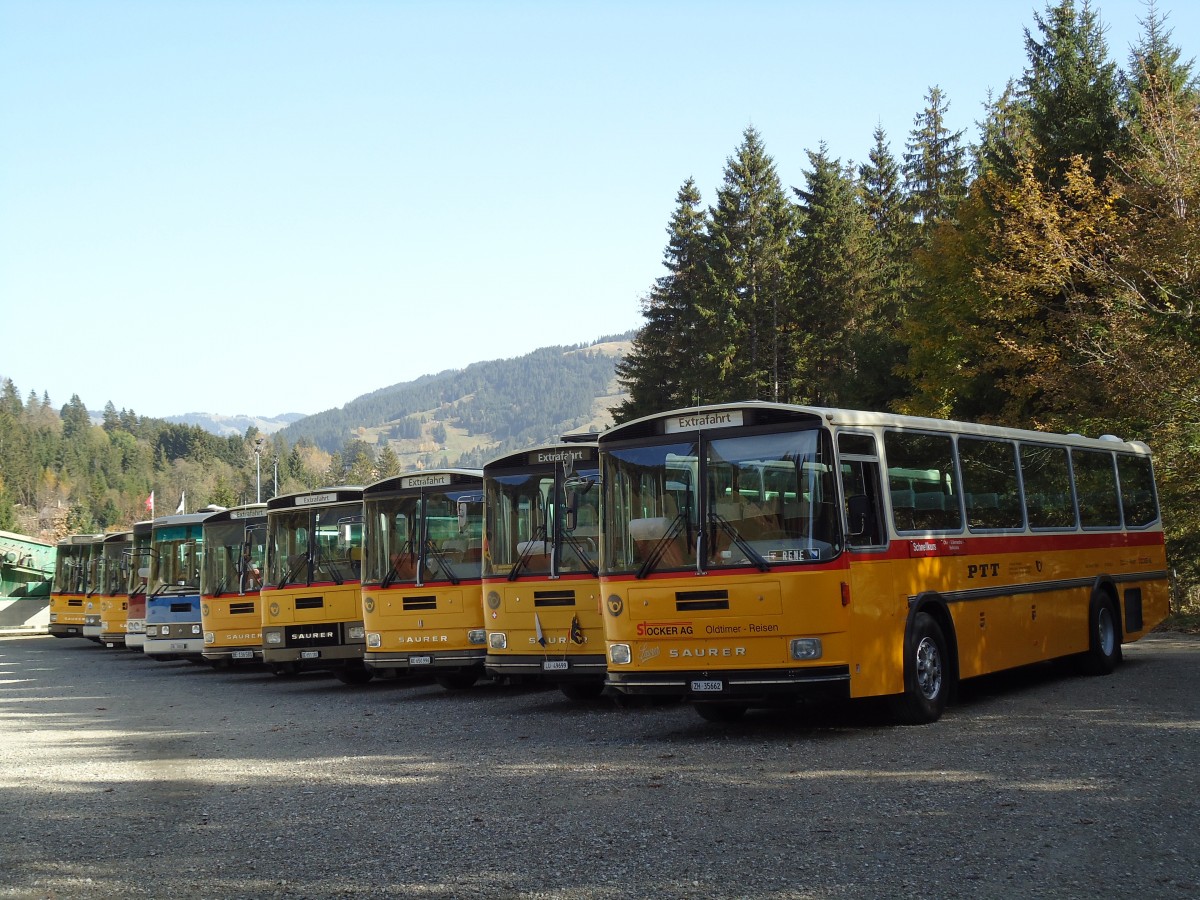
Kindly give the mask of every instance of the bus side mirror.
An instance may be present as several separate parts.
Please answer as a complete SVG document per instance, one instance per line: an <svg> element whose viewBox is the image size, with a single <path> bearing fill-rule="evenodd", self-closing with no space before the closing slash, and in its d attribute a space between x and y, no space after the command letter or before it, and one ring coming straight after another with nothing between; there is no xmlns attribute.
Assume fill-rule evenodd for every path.
<svg viewBox="0 0 1200 900"><path fill-rule="evenodd" d="M571 477L566 480L564 487L566 512L564 526L566 531L570 532L574 531L578 523L578 512L580 505L580 498L591 490L594 483L591 478L583 477Z"/></svg>

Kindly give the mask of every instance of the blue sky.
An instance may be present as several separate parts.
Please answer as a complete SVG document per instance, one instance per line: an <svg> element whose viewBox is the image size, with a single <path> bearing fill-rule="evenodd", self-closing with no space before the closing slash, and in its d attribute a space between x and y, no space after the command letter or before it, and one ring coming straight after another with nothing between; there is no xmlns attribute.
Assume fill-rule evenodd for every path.
<svg viewBox="0 0 1200 900"><path fill-rule="evenodd" d="M998 91L1026 65L1023 35L1045 3L887 2L653 2L368 2L364 0L189 0L118 2L0 0L0 375L61 405L75 393L94 411L108 403L156 417L195 411L265 415L318 412L382 387L481 360L518 356L541 346L580 343L641 325L639 301L657 276L677 188L692 176L709 204L747 125L758 128L786 186L803 184L808 151L824 141L833 157L861 161L881 124L898 158L932 84L950 98L950 123L972 141L989 88ZM1097 1L1113 59L1124 66L1147 9L1140 0ZM1159 2L1186 57L1197 55L1200 3Z"/></svg>

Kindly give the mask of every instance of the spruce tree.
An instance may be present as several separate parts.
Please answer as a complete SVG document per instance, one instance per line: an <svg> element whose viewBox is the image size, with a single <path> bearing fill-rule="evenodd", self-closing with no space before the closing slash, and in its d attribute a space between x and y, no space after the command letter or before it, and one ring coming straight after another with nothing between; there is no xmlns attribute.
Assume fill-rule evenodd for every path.
<svg viewBox="0 0 1200 900"><path fill-rule="evenodd" d="M711 339L708 353L717 380L713 399L778 399L786 344L780 330L786 319L791 300L789 246L794 230L794 212L757 130L748 126L736 154L727 161L723 182L711 213L711 264L716 281L702 317Z"/></svg>
<svg viewBox="0 0 1200 900"><path fill-rule="evenodd" d="M1055 6L1047 6L1045 16L1034 14L1041 40L1025 29L1025 43L1029 64L1020 82L1031 134L1039 149L1035 175L1041 180L1062 188L1069 161L1076 154L1083 158L1096 182L1104 180L1110 169L1109 151L1120 151L1122 136L1118 113L1119 90L1116 64L1109 60L1104 31L1097 12L1085 0L1077 12L1073 0L1062 0Z"/></svg>
<svg viewBox="0 0 1200 900"><path fill-rule="evenodd" d="M937 85L927 92L925 109L915 117L904 157L903 173L910 218L917 224L922 242L927 241L931 228L938 223L953 221L956 205L967 195L968 171L965 160L966 151L962 143L963 131L951 132L946 123L949 101Z"/></svg>
<svg viewBox="0 0 1200 900"><path fill-rule="evenodd" d="M854 375L857 364L851 349L851 335L864 327L869 317L869 300L866 292L870 244L870 219L858 201L856 185L837 159L831 159L823 142L817 152L807 152L811 170L806 171L806 186L793 189L798 199L797 219L799 226L792 257L795 295L794 313L786 324L789 347L788 397L791 401L821 405L839 405L847 399L847 383Z"/></svg>
<svg viewBox="0 0 1200 900"><path fill-rule="evenodd" d="M701 337L703 327L700 321L701 298L712 288L707 261L707 217L700 205L701 197L693 180L689 177L677 193L676 207L667 230L669 239L662 258L668 273L657 280L641 306L646 323L635 338L631 352L617 364L617 378L629 396L612 412L616 421L621 422L667 409L696 404L707 397L708 372Z"/></svg>

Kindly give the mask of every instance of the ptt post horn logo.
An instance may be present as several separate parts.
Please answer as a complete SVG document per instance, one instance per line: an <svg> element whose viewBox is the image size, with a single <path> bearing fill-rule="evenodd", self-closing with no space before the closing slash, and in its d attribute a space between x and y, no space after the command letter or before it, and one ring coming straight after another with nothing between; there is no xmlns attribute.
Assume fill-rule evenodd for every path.
<svg viewBox="0 0 1200 900"><path fill-rule="evenodd" d="M613 594L607 600L607 607L609 614L615 617L620 615L623 610L623 600L619 595Z"/></svg>

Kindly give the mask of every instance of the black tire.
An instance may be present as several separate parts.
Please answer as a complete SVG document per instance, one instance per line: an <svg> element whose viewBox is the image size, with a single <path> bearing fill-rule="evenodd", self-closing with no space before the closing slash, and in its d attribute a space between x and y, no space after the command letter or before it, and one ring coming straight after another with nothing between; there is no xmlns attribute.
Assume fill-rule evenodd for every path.
<svg viewBox="0 0 1200 900"><path fill-rule="evenodd" d="M719 724L729 724L740 720L745 714L748 708L745 704L733 703L710 703L706 702L693 704L698 715L706 721Z"/></svg>
<svg viewBox="0 0 1200 900"><path fill-rule="evenodd" d="M584 701L596 699L602 695L605 686L603 680L588 681L560 683L559 688L565 697L573 701Z"/></svg>
<svg viewBox="0 0 1200 900"><path fill-rule="evenodd" d="M1089 648L1081 658L1081 668L1087 675L1110 675L1122 660L1121 639L1118 614L1111 598L1103 594L1096 594L1091 600L1088 623Z"/></svg>
<svg viewBox="0 0 1200 900"><path fill-rule="evenodd" d="M904 693L894 701L894 714L901 724L927 724L937 721L945 709L951 681L947 643L941 627L931 615L922 612L917 614L905 642L904 663Z"/></svg>
<svg viewBox="0 0 1200 900"><path fill-rule="evenodd" d="M473 686L478 679L479 675L476 671L464 671L444 674L435 676L435 680L439 685L448 690L464 690Z"/></svg>
<svg viewBox="0 0 1200 900"><path fill-rule="evenodd" d="M351 685L361 685L370 682L375 674L364 666L349 666L336 671L335 677L344 684Z"/></svg>

